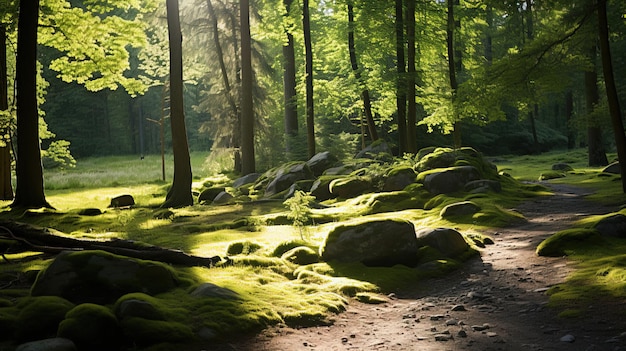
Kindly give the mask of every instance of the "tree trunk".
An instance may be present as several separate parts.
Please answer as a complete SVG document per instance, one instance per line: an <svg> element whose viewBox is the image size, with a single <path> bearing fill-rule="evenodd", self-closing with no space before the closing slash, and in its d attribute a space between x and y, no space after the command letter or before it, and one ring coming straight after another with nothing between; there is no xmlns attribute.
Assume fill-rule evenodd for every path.
<svg viewBox="0 0 626 351"><path fill-rule="evenodd" d="M619 162L620 163L622 188L623 192L626 193L626 136L624 129L617 90L613 73L612 61L610 49L609 39L608 22L606 13L607 9L606 0L598 0L599 38L602 60L603 71L609 109L612 123Z"/></svg>
<svg viewBox="0 0 626 351"><path fill-rule="evenodd" d="M413 154L417 153L417 108L415 99L416 95L416 47L415 24L415 12L416 0L407 0L406 17L407 29L407 78L406 82L407 86L407 97L408 101L407 110L407 151Z"/></svg>
<svg viewBox="0 0 626 351"><path fill-rule="evenodd" d="M354 35L354 15L353 6L350 2L347 6L348 8L348 43L351 66L353 72L361 90L361 96L364 106L364 110L369 136L372 141L376 141L378 137L371 109L371 101L369 91L362 77L358 67L358 63L356 55L356 51Z"/></svg>
<svg viewBox="0 0 626 351"><path fill-rule="evenodd" d="M447 44L448 66L450 86L452 91L453 119L453 133L454 147L457 148L461 146L461 134L459 122L457 120L457 114L454 106L456 98L456 92L458 88L458 84L456 74L455 48L454 41L454 35L456 24L454 18L454 0L447 0L447 29L446 33L447 35L446 39Z"/></svg>
<svg viewBox="0 0 626 351"><path fill-rule="evenodd" d="M37 36L39 5L39 0L21 2L20 7L18 25L18 43L16 68L17 108L17 153L16 170L17 182L15 198L12 207L36 208L51 207L46 200L44 192L43 169L41 159L39 133L39 118L38 114L36 77L37 71Z"/></svg>
<svg viewBox="0 0 626 351"><path fill-rule="evenodd" d="M597 47L594 41L588 52L588 56L592 63L592 70L584 72L585 95L587 119L587 134L588 156L588 166L604 166L608 164L605 150L603 145L602 130L598 122L595 118L593 113L599 102L599 93L597 79L598 81L596 66Z"/></svg>
<svg viewBox="0 0 626 351"><path fill-rule="evenodd" d="M174 164L174 169L173 182L164 202L160 207L180 207L193 205L193 199L191 190L192 182L192 174L185 122L183 99L182 42L182 35L180 27L178 4L178 0L166 0L169 39L170 61L170 118Z"/></svg>
<svg viewBox="0 0 626 351"><path fill-rule="evenodd" d="M245 175L255 172L254 133L254 118L252 90L253 90L251 37L250 33L249 0L240 0L241 46L241 78L242 82L241 89L241 146L242 168L242 174Z"/></svg>
<svg viewBox="0 0 626 351"><path fill-rule="evenodd" d="M307 138L308 154L309 158L313 157L316 153L314 118L314 108L313 85L313 59L310 24L309 0L303 0L303 26L305 49L306 93L306 114Z"/></svg>
<svg viewBox="0 0 626 351"><path fill-rule="evenodd" d="M566 92L565 99L565 114L567 126L567 137L568 141L567 144L569 150L574 149L576 145L576 139L575 130L572 125L574 108L573 99L573 93L571 89Z"/></svg>
<svg viewBox="0 0 626 351"><path fill-rule="evenodd" d="M296 84L295 44L293 35L286 28L285 33L287 40L287 44L283 46L282 50L283 54L283 67L284 115L286 152L290 153L294 152L293 139L298 133L298 114L297 107ZM293 0L282 0L286 10L285 16L288 16Z"/></svg>
<svg viewBox="0 0 626 351"><path fill-rule="evenodd" d="M486 12L486 20L487 26L486 35L484 43L484 54L486 63L490 66L493 62L493 53L492 36L492 32L494 28L493 22L494 18L493 9L491 5L487 5Z"/></svg>
<svg viewBox="0 0 626 351"><path fill-rule="evenodd" d="M406 107L407 99L405 78L406 80L405 68L406 64L405 60L404 39L403 0L395 0L395 19L396 41L396 63L397 67L396 90L397 118L398 146L398 153L401 157L407 150L407 136Z"/></svg>
<svg viewBox="0 0 626 351"><path fill-rule="evenodd" d="M0 145L0 200L13 200L13 190L11 182L11 166L10 137L8 138L3 137L3 141L4 145ZM0 111L8 111L8 95L7 82L8 84L7 69L6 34L6 27L0 23ZM1 130L2 136L8 136L11 132L7 122L7 126Z"/></svg>

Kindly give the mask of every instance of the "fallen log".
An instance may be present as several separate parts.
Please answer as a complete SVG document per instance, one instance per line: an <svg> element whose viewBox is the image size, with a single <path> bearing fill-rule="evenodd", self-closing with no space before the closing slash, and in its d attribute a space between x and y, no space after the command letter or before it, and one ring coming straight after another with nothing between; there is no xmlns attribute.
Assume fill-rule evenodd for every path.
<svg viewBox="0 0 626 351"><path fill-rule="evenodd" d="M0 221L0 237L3 254L16 253L28 251L56 254L66 251L100 250L119 255L140 259L156 261L175 265L212 267L222 260L219 256L205 257L190 255L182 251L134 242L135 241L117 239L104 241L70 238L63 233L53 229L14 221Z"/></svg>

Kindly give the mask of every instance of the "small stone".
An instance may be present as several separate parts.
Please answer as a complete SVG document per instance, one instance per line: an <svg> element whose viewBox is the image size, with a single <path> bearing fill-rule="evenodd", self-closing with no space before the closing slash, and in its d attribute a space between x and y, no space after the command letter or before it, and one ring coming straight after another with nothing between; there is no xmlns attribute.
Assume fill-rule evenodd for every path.
<svg viewBox="0 0 626 351"><path fill-rule="evenodd" d="M446 321L446 325L449 326L457 325L458 323L458 321L454 319L450 319Z"/></svg>
<svg viewBox="0 0 626 351"><path fill-rule="evenodd" d="M430 320L433 321L435 321L443 319L446 316L442 315L432 315L431 317L430 315Z"/></svg>
<svg viewBox="0 0 626 351"><path fill-rule="evenodd" d="M560 338L561 343L562 342L573 343L575 341L575 337L573 335L569 334L566 335Z"/></svg>
<svg viewBox="0 0 626 351"><path fill-rule="evenodd" d="M532 291L536 293L541 293L545 292L549 290L550 289L546 287L544 288L539 288Z"/></svg>
<svg viewBox="0 0 626 351"><path fill-rule="evenodd" d="M490 328L490 325L486 323L482 325L472 325L471 328L476 331L482 331L486 330Z"/></svg>
<svg viewBox="0 0 626 351"><path fill-rule="evenodd" d="M489 337L496 337L498 334L494 332L488 332L485 334Z"/></svg>
<svg viewBox="0 0 626 351"><path fill-rule="evenodd" d="M457 336L464 338L468 337L467 336L467 332L464 330L460 330L457 334Z"/></svg>
<svg viewBox="0 0 626 351"><path fill-rule="evenodd" d="M348 342L348 338L344 337L343 336L341 340L343 344L344 343L347 343Z"/></svg>
<svg viewBox="0 0 626 351"><path fill-rule="evenodd" d="M452 339L452 335L448 334L436 334L435 336L435 340L438 341L444 342L448 341Z"/></svg>
<svg viewBox="0 0 626 351"><path fill-rule="evenodd" d="M452 311L467 311L464 305L456 305L452 307Z"/></svg>

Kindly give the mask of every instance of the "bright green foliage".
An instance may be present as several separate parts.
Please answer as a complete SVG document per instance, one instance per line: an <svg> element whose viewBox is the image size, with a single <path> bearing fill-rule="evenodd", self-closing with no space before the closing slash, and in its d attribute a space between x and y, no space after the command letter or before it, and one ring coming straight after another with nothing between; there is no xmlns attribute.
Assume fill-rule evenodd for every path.
<svg viewBox="0 0 626 351"><path fill-rule="evenodd" d="M299 230L301 239L304 240L304 225L308 223L310 218L311 210L309 206L311 202L315 200L315 196L308 195L304 192L300 190L297 190L292 197L284 201L283 204L287 207L289 211L287 217L293 221L293 225Z"/></svg>

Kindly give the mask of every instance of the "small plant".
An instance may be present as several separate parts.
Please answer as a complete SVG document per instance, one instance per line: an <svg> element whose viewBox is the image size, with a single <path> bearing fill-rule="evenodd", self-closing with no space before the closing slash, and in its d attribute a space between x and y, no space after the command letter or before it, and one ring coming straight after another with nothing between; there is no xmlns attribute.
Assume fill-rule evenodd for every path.
<svg viewBox="0 0 626 351"><path fill-rule="evenodd" d="M309 222L311 213L310 204L315 198L314 196L308 195L304 192L300 190L297 190L292 197L284 201L283 203L289 211L287 218L293 221L293 226L299 229L301 239L304 240L304 228L305 224Z"/></svg>

